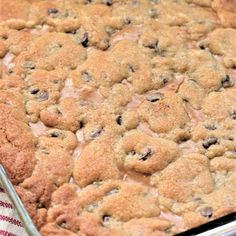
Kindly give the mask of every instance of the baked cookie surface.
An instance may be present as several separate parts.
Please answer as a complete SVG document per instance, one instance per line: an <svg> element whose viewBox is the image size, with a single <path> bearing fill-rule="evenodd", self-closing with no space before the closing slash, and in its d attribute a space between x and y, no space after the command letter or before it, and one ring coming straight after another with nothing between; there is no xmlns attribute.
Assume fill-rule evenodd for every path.
<svg viewBox="0 0 236 236"><path fill-rule="evenodd" d="M25 0L0 0L0 159L38 229L43 236L157 236L174 235L236 211L236 22L236 0L230 0Z"/></svg>

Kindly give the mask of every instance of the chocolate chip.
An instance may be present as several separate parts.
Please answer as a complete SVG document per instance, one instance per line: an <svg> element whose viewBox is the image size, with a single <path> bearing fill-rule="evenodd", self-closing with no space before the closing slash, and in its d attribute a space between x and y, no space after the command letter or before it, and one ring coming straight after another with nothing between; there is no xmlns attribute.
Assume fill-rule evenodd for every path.
<svg viewBox="0 0 236 236"><path fill-rule="evenodd" d="M218 140L216 137L210 137L206 139L205 139L202 144L202 146L206 149L207 149L211 146L216 144Z"/></svg>
<svg viewBox="0 0 236 236"><path fill-rule="evenodd" d="M134 73L135 71L135 70L132 65L128 64L128 72L130 73Z"/></svg>
<svg viewBox="0 0 236 236"><path fill-rule="evenodd" d="M85 126L84 125L83 121L80 121L79 126L80 130L81 129Z"/></svg>
<svg viewBox="0 0 236 236"><path fill-rule="evenodd" d="M158 13L156 9L152 8L150 9L149 9L148 13L151 18L156 19L158 17Z"/></svg>
<svg viewBox="0 0 236 236"><path fill-rule="evenodd" d="M105 193L106 196L118 193L120 191L118 190L120 189L117 188L113 189Z"/></svg>
<svg viewBox="0 0 236 236"><path fill-rule="evenodd" d="M7 72L9 75L13 73L13 68L9 68L9 70Z"/></svg>
<svg viewBox="0 0 236 236"><path fill-rule="evenodd" d="M55 84L57 84L61 81L57 80L53 80L54 85Z"/></svg>
<svg viewBox="0 0 236 236"><path fill-rule="evenodd" d="M58 115L62 115L62 112L57 108L56 112L57 112Z"/></svg>
<svg viewBox="0 0 236 236"><path fill-rule="evenodd" d="M230 114L233 120L234 119L235 121L236 117L236 110L232 112L230 113L232 114Z"/></svg>
<svg viewBox="0 0 236 236"><path fill-rule="evenodd" d="M61 222L57 224L62 228L66 228L67 226L66 221L64 220Z"/></svg>
<svg viewBox="0 0 236 236"><path fill-rule="evenodd" d="M62 114L61 110L57 107L55 107L55 113L58 115L62 115Z"/></svg>
<svg viewBox="0 0 236 236"><path fill-rule="evenodd" d="M151 102L155 102L160 100L165 96L161 93L157 93L159 92L147 95L146 99Z"/></svg>
<svg viewBox="0 0 236 236"><path fill-rule="evenodd" d="M226 76L221 82L222 86L225 88L231 87L235 84L234 83L230 77L231 76L227 75Z"/></svg>
<svg viewBox="0 0 236 236"><path fill-rule="evenodd" d="M173 227L174 229L173 225L170 225L168 229L167 227L164 231L167 235L173 235L174 234L173 231L174 233Z"/></svg>
<svg viewBox="0 0 236 236"><path fill-rule="evenodd" d="M81 43L83 47L87 48L89 43L88 34L89 33L85 32L81 40Z"/></svg>
<svg viewBox="0 0 236 236"><path fill-rule="evenodd" d="M178 143L182 143L188 141L191 137L192 136L188 133L185 133L183 134L179 137L177 141Z"/></svg>
<svg viewBox="0 0 236 236"><path fill-rule="evenodd" d="M111 217L110 215L104 215L102 218L103 222L106 223L110 221Z"/></svg>
<svg viewBox="0 0 236 236"><path fill-rule="evenodd" d="M29 61L28 61L24 63L23 66L24 68L31 69L35 69L36 67L36 66L33 62Z"/></svg>
<svg viewBox="0 0 236 236"><path fill-rule="evenodd" d="M205 50L205 46L201 44L200 43L199 47L201 50Z"/></svg>
<svg viewBox="0 0 236 236"><path fill-rule="evenodd" d="M85 82L89 82L93 79L92 78L89 74L88 72L82 72L82 76Z"/></svg>
<svg viewBox="0 0 236 236"><path fill-rule="evenodd" d="M117 124L120 125L122 124L122 116L120 114L116 119Z"/></svg>
<svg viewBox="0 0 236 236"><path fill-rule="evenodd" d="M8 38L8 36L7 35L3 35L1 36L0 37L1 38L4 40L7 40Z"/></svg>
<svg viewBox="0 0 236 236"><path fill-rule="evenodd" d="M75 30L69 30L64 33L71 34L76 34L78 32Z"/></svg>
<svg viewBox="0 0 236 236"><path fill-rule="evenodd" d="M100 136L103 131L102 127L101 129L94 131L91 132L90 135L91 138L95 138L99 136Z"/></svg>
<svg viewBox="0 0 236 236"><path fill-rule="evenodd" d="M132 21L131 20L129 17L125 17L124 20L124 24L127 25L131 24Z"/></svg>
<svg viewBox="0 0 236 236"><path fill-rule="evenodd" d="M45 204L41 202L40 203L38 199L37 201L37 207L40 208L46 208Z"/></svg>
<svg viewBox="0 0 236 236"><path fill-rule="evenodd" d="M201 197L194 197L193 200L195 202L198 204L203 204L204 202Z"/></svg>
<svg viewBox="0 0 236 236"><path fill-rule="evenodd" d="M133 150L131 151L130 152L129 150L128 155L135 155L137 153Z"/></svg>
<svg viewBox="0 0 236 236"><path fill-rule="evenodd" d="M49 95L47 91L41 91L39 96L38 97L38 101L41 101L39 102L43 101L48 100L49 96Z"/></svg>
<svg viewBox="0 0 236 236"><path fill-rule="evenodd" d="M164 85L169 82L170 79L167 77L163 75L160 75L160 79L162 80L163 85Z"/></svg>
<svg viewBox="0 0 236 236"><path fill-rule="evenodd" d="M31 90L30 88L30 93L33 95L37 94L40 90L36 88L32 88Z"/></svg>
<svg viewBox="0 0 236 236"><path fill-rule="evenodd" d="M108 5L106 6L111 6L113 2L112 0L103 0L104 4Z"/></svg>
<svg viewBox="0 0 236 236"><path fill-rule="evenodd" d="M56 131L53 132L49 135L54 138L56 138L60 136L62 134L60 132Z"/></svg>
<svg viewBox="0 0 236 236"><path fill-rule="evenodd" d="M53 14L59 13L57 12L59 11L55 8L48 8L48 15Z"/></svg>
<svg viewBox="0 0 236 236"><path fill-rule="evenodd" d="M213 124L209 124L205 125L205 128L209 130L216 130L217 129L215 125Z"/></svg>
<svg viewBox="0 0 236 236"><path fill-rule="evenodd" d="M148 48L158 50L158 41L154 41L156 42L152 42L147 45Z"/></svg>
<svg viewBox="0 0 236 236"><path fill-rule="evenodd" d="M153 150L150 148L148 148L146 152L140 155L139 161L140 160L145 161L153 154Z"/></svg>
<svg viewBox="0 0 236 236"><path fill-rule="evenodd" d="M201 208L200 213L202 216L210 218L213 214L213 208L211 207L206 207L202 209Z"/></svg>

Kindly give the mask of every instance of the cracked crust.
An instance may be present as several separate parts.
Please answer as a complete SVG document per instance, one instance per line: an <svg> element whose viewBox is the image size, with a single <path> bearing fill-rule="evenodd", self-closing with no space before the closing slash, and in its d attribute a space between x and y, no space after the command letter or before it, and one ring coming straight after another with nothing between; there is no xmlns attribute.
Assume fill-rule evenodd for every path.
<svg viewBox="0 0 236 236"><path fill-rule="evenodd" d="M140 236L171 236L236 211L235 175L236 141L235 131L236 125L236 68L235 44L236 38L234 0L97 0L90 1L84 0L34 0L10 1L1 0L0 8L0 159L42 236Z"/></svg>

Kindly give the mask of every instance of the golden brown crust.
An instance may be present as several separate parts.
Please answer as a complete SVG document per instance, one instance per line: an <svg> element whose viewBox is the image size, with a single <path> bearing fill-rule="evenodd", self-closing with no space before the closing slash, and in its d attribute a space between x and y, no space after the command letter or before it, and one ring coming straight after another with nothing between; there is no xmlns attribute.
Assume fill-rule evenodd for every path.
<svg viewBox="0 0 236 236"><path fill-rule="evenodd" d="M74 173L73 175L75 179L79 186L83 187L91 183L98 181L104 181L110 179L117 179L119 176L119 172L115 162L114 156L115 154L111 147L112 147L112 143L108 138L103 140L93 141L84 148L79 158L75 161L74 165ZM99 162L96 161L99 160Z"/></svg>
<svg viewBox="0 0 236 236"><path fill-rule="evenodd" d="M216 10L217 14L221 21L224 26L229 27L236 27L236 1L234 0L213 0L212 5L213 9Z"/></svg>
<svg viewBox="0 0 236 236"><path fill-rule="evenodd" d="M236 30L231 28L221 28L215 30L209 34L207 38L202 41L201 44L204 47L209 48L209 50L213 53L217 55L223 56L223 61L226 67L229 67L234 68L236 65L236 47L234 42L236 33ZM221 36L225 35L224 36L224 37Z"/></svg>
<svg viewBox="0 0 236 236"><path fill-rule="evenodd" d="M1 0L0 11L0 21L4 21L12 19L16 19L27 20L28 15L30 7L30 5L28 1L26 0L24 0L20 2L16 0L11 1L3 0L2 2Z"/></svg>
<svg viewBox="0 0 236 236"><path fill-rule="evenodd" d="M157 236L170 236L236 211L235 175L236 125L236 65L235 1L205 0L91 0L39 0L10 1L2 0L0 7L0 161L4 166L31 216L43 236L67 235L72 236Z"/></svg>
<svg viewBox="0 0 236 236"><path fill-rule="evenodd" d="M7 91L1 91L0 103L1 112L0 127L1 125L0 133L1 131L0 140L1 144L0 153L0 159L3 164L6 168L11 180L15 184L22 182L26 178L30 176L34 168L35 161L34 154L34 144L35 140L29 128L26 123L26 120L24 108L22 101L22 96L18 93Z"/></svg>

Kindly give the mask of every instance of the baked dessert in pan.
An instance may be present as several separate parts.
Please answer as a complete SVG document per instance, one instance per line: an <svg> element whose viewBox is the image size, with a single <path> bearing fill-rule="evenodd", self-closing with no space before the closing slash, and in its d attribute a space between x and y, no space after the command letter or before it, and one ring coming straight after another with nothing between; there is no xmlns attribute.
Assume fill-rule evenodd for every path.
<svg viewBox="0 0 236 236"><path fill-rule="evenodd" d="M236 0L38 0L0 0L0 54L1 58L0 73L0 159L23 202L42 235L78 235L82 236L93 235L132 236L173 235L236 211L236 81Z"/></svg>

